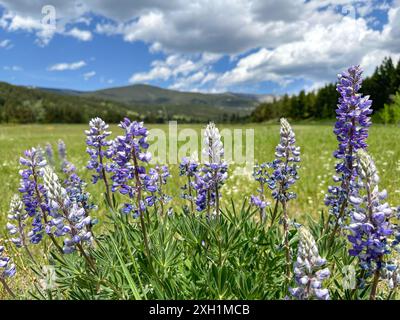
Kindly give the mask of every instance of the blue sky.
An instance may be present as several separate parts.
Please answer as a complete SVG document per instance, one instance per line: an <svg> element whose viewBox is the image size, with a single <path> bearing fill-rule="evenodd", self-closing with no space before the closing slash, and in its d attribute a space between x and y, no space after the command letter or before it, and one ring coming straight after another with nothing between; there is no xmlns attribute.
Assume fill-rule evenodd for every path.
<svg viewBox="0 0 400 320"><path fill-rule="evenodd" d="M51 1L33 0L0 0L0 80L21 85L89 90L140 83L146 83L168 88L186 91L219 92L230 91L269 94L295 93L302 89L312 90L335 80L336 74L351 64L361 64L368 75L386 57L400 58L400 1L297 0L169 0L90 0L68 1L58 0Z"/></svg>

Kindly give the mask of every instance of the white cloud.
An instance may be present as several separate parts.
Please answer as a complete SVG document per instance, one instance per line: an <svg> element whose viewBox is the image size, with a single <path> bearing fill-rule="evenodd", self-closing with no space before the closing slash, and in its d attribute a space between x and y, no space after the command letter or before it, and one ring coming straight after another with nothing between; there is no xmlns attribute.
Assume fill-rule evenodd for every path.
<svg viewBox="0 0 400 320"><path fill-rule="evenodd" d="M188 56L175 54L167 56L165 60L157 60L152 63L151 68L148 72L134 73L128 82L135 83L148 82L156 80L161 80L165 81L170 80L174 81L172 88L182 90L190 90L194 84L202 86L216 78L216 75L210 71L212 65L219 60L222 56L217 54L204 53L201 55Z"/></svg>
<svg viewBox="0 0 400 320"><path fill-rule="evenodd" d="M95 76L96 74L96 72L95 71L91 71L83 74L84 80L86 80L86 81Z"/></svg>
<svg viewBox="0 0 400 320"><path fill-rule="evenodd" d="M81 30L77 28L74 28L70 30L65 32L66 35L69 35L79 40L84 41L88 41L92 40L92 34L90 31L86 30Z"/></svg>
<svg viewBox="0 0 400 320"><path fill-rule="evenodd" d="M48 68L49 71L60 71L73 70L77 70L85 66L86 66L86 62L82 60L80 61L79 61L71 63L60 63L53 65Z"/></svg>
<svg viewBox="0 0 400 320"><path fill-rule="evenodd" d="M27 1L23 0L0 0L6 10L0 20L0 27L10 31L24 30L36 34L41 43L46 44L56 34L74 37L82 41L90 41L95 33L119 37L129 42L141 41L148 44L150 53L165 54L165 59L158 58L151 64L149 69L132 75L129 82L169 81L175 88L190 89L197 88L208 90L212 87L216 90L266 81L271 81L284 85L295 79L302 79L313 86L333 80L337 72L351 64L362 63L369 74L386 54L395 57L400 53L400 1L354 0L234 0L119 0L86 0L74 1L52 0L57 12L57 30L46 30L40 22L42 5L48 4L46 0ZM388 21L380 31L371 27L377 20L371 14L376 9L388 12ZM229 71L217 72L213 67L224 55L230 58ZM88 17L93 15L102 16L96 26ZM86 24L85 30L80 29Z"/></svg>

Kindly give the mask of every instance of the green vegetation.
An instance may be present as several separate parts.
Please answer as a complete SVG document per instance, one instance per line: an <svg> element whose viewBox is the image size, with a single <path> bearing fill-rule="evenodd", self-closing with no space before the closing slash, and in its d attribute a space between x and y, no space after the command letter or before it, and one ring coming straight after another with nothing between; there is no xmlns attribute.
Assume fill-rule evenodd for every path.
<svg viewBox="0 0 400 320"><path fill-rule="evenodd" d="M278 118L283 116L289 118L297 120L308 119L333 119L335 116L335 110L338 99L335 84L329 84L319 90L310 92L301 91L299 95L290 96L285 94L281 99L276 99L272 102L260 104L253 112L251 118L253 121L260 122ZM373 102L373 108L378 114L374 120L385 123L393 123L398 122L400 112L394 107L390 106L393 97L400 88L400 60L396 67L392 59L388 58L376 69L373 75L364 80L362 91L365 95L370 95ZM395 102L395 106L400 104Z"/></svg>
<svg viewBox="0 0 400 320"><path fill-rule="evenodd" d="M68 159L76 165L79 174L89 183L91 175L85 168L89 156L85 153L85 138L83 133L87 125L1 125L0 130L0 175L3 182L0 186L0 192L4 198L0 203L0 225L5 223L10 197L17 191L19 183L18 171L20 167L18 161L24 150L34 146L40 145L44 146L46 142L50 142L55 149L58 139L64 140L67 146ZM306 177L293 187L299 199L293 202L291 211L293 217L300 218L308 213L316 216L320 210L326 210L324 203L324 195L332 181L332 172L335 164L332 154L337 145L332 129L332 124L323 125L293 125L297 138L297 142L302 152L302 160L300 172L300 177ZM396 138L400 132L398 127L393 126L373 125L369 140L370 151L375 160L380 172L382 183L388 190L390 196L389 200L393 205L400 204L400 147ZM230 128L255 128L255 158L257 162L270 161L274 158L275 147L279 139L279 125L246 124L242 126L236 125L219 125L219 129ZM257 187L256 183L250 183L252 171L246 176L240 175L235 172L236 165L231 165L229 169L229 179L222 189L224 205L229 205L231 197L235 202L253 194ZM178 165L171 165L170 169L173 177L168 185L169 191L174 198L179 198L183 181L179 176ZM89 184L88 189L92 195L100 194L98 186ZM168 125L148 125L149 128L162 128L168 135ZM200 131L203 125L191 125L190 127ZM114 134L120 131L114 124L111 128ZM178 130L189 127L188 125L179 125ZM103 214L104 208L100 207L97 214Z"/></svg>
<svg viewBox="0 0 400 320"><path fill-rule="evenodd" d="M17 86L2 82L0 86L0 123L87 123L91 118L98 116L109 122L117 122L125 116L136 118L140 118L147 123L163 123L169 120L176 120L180 122L203 123L211 120L223 122L237 122L243 117L249 114L256 104L256 99L234 94L217 94L185 93L148 86L140 85L89 92L84 92L65 90L32 88Z"/></svg>

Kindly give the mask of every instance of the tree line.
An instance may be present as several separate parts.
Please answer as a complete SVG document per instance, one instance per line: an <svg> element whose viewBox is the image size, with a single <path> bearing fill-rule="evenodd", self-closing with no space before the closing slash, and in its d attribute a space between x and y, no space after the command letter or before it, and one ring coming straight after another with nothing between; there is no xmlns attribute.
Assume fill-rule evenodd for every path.
<svg viewBox="0 0 400 320"><path fill-rule="evenodd" d="M253 112L250 117L250 121L260 122L285 117L296 120L313 119L331 119L335 117L335 111L338 99L338 94L336 90L336 84L328 84L318 90L309 92L303 90L297 95L290 96L286 94L282 97L271 102L260 104ZM381 65L377 67L373 74L364 80L362 91L365 95L370 95L373 102L374 116L376 121L391 123L395 122L394 118L399 113L400 103L397 106L395 97L400 88L400 60L396 65L391 58L385 58Z"/></svg>

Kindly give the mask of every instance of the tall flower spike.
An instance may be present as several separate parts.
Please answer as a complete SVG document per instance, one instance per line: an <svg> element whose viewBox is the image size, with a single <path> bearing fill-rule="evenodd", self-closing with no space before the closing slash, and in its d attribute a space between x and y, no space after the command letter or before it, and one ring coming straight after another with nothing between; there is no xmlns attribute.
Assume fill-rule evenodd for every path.
<svg viewBox="0 0 400 320"><path fill-rule="evenodd" d="M32 218L32 228L27 234L31 243L37 244L41 241L43 234L43 224L42 220L47 211L45 196L45 192L42 185L39 183L39 179L43 174L43 169L46 165L46 160L43 159L37 149L33 148L25 151L24 156L20 158L20 164L26 167L19 172L21 176L19 192L22 194L22 200L24 204L26 213Z"/></svg>
<svg viewBox="0 0 400 320"><path fill-rule="evenodd" d="M13 195L10 204L10 208L8 218L13 223L9 222L7 224L7 229L9 233L14 237L10 239L18 249L19 248L26 245L26 237L25 232L26 222L25 222L28 216L24 211L23 204L18 195Z"/></svg>
<svg viewBox="0 0 400 320"><path fill-rule="evenodd" d="M265 196L265 190L270 180L270 176L268 171L270 167L268 163L262 163L262 164L254 166L253 176L255 180L260 184L257 190L258 194L256 195L251 195L251 203L260 209L260 220L265 222L266 217L265 208L270 205L270 202L266 201Z"/></svg>
<svg viewBox="0 0 400 320"><path fill-rule="evenodd" d="M87 150L86 150L90 157L87 166L88 170L95 170L96 173L92 175L92 181L95 185L99 179L103 180L105 185L106 191L106 195L109 205L111 202L109 185L106 173L107 166L105 162L106 158L111 158L112 154L110 146L112 145L112 141L108 141L107 138L111 133L111 131L108 131L109 125L104 122L101 118L92 118L89 123L89 130L84 131L87 136L86 142L87 146Z"/></svg>
<svg viewBox="0 0 400 320"><path fill-rule="evenodd" d="M181 197L189 201L190 203L190 209L192 213L194 212L195 188L195 178L198 172L199 164L197 160L193 157L189 158L183 157L179 167L180 171L180 176L187 176L187 181L184 186L181 187L182 191Z"/></svg>
<svg viewBox="0 0 400 320"><path fill-rule="evenodd" d="M112 188L112 192L119 191L121 194L130 196L130 202L124 204L124 213L132 213L136 218L145 210L146 206L143 200L144 193L147 187L152 191L152 186L145 184L146 170L143 164L148 163L151 159L151 155L147 150L149 146L147 140L148 130L143 126L143 122L130 121L127 117L119 126L125 131L125 135L117 137L113 146L114 150L113 162L113 175L111 178L113 182ZM131 185L131 179L133 182Z"/></svg>
<svg viewBox="0 0 400 320"><path fill-rule="evenodd" d="M381 203L387 198L387 194L386 190L380 191L378 187L379 177L374 163L371 157L363 150L359 150L357 154L358 162L357 169L359 177L358 182L353 184L358 188L353 188L352 193L349 197L349 201L352 205L351 216L351 222L348 228L350 231L348 238L353 247L349 250L350 255L358 257L360 265L366 272L367 277L373 273L375 274L371 296L375 298L375 293L377 283L383 264L383 256L390 253L390 248L388 242L388 236L393 233L389 220L392 215L392 211L388 203Z"/></svg>
<svg viewBox="0 0 400 320"><path fill-rule="evenodd" d="M221 136L218 129L213 122L210 122L206 128L204 133L203 148L203 154L206 158L208 163L219 164L222 162L222 158L224 154L223 143L222 145Z"/></svg>
<svg viewBox="0 0 400 320"><path fill-rule="evenodd" d="M200 211L207 210L207 215L210 216L212 208L218 217L219 213L220 189L227 178L228 165L223 159L224 151L220 133L219 132L214 123L210 123L207 127L204 133L203 148L203 154L206 158L206 162L201 169L201 173L197 174L195 186L197 191L197 196L196 200L197 210Z"/></svg>
<svg viewBox="0 0 400 320"><path fill-rule="evenodd" d="M298 172L299 167L297 163L300 163L300 147L296 146L295 134L287 120L283 118L280 121L281 126L280 131L280 141L276 148L275 154L276 158L270 165L273 170L269 184L270 189L271 187L273 198L279 201L288 201L295 198L296 194L293 192L289 192L289 188L299 179Z"/></svg>
<svg viewBox="0 0 400 320"><path fill-rule="evenodd" d="M146 168L141 164L148 163L151 159L151 155L147 150L149 146L147 142L148 130L144 127L143 122L137 122L126 118L118 125L125 131L123 136L118 136L113 143L113 149L114 153L112 166L114 174L111 178L113 182L112 189L113 192L119 191L122 195L129 195L130 201L125 203L123 213L133 213L134 217L139 217L144 240L146 255L150 260L150 253L149 244L144 217L144 213L146 209L146 205L143 199L143 194L146 189L150 189L154 186L149 185L144 179L146 176ZM131 185L131 180L133 180L134 186Z"/></svg>
<svg viewBox="0 0 400 320"><path fill-rule="evenodd" d="M298 164L300 161L300 148L296 146L295 134L287 120L283 118L280 121L281 125L280 132L280 143L276 146L275 159L270 165L273 170L268 186L272 191L272 197L276 200L275 209L271 221L271 225L274 221L277 213L278 204L282 204L283 218L284 240L284 244L286 256L286 263L287 267L286 272L287 279L290 279L290 266L291 260L289 242L289 218L287 205L288 201L295 198L296 194L293 192L289 191L290 187L299 179L298 174Z"/></svg>
<svg viewBox="0 0 400 320"><path fill-rule="evenodd" d="M329 278L330 272L328 268L322 269L326 262L323 258L320 257L316 243L313 237L307 229L303 227L299 227L299 241L297 258L294 264L294 269L295 281L298 287L289 289L290 293L297 299L302 300L309 300L313 299L324 300L329 300L329 291L321 285L325 279Z"/></svg>
<svg viewBox="0 0 400 320"><path fill-rule="evenodd" d="M91 220L90 216L86 216L84 208L80 207L76 202L72 202L68 196L67 190L63 188L58 178L58 177L50 167L46 167L44 177L44 185L46 189L48 197L51 219L47 226L47 232L53 234L58 237L64 237L64 245L63 249L64 253L70 253L74 251L78 248L86 257L82 247L83 244L87 244L91 245L93 238L91 233L86 227L91 224Z"/></svg>
<svg viewBox="0 0 400 320"><path fill-rule="evenodd" d="M167 183L167 179L171 177L167 166L160 166L156 165L155 168L150 168L148 175L144 175L143 181L147 191L151 194L145 198L146 205L150 206L154 206L158 203L160 205L161 215L162 217L166 211L164 207L172 198L165 193L164 187Z"/></svg>
<svg viewBox="0 0 400 320"><path fill-rule="evenodd" d="M367 146L366 140L368 136L368 129L371 124L369 115L373 112L371 108L372 102L367 95L365 98L359 91L362 84L362 69L358 66L353 66L338 76L338 81L337 90L340 94L339 103L336 111L337 115L337 120L334 131L337 137L339 143L338 148L334 153L334 157L339 160L336 166L336 175L333 179L340 186L330 186L325 200L325 204L330 207L329 211L336 219L335 226L332 233L331 239L333 240L338 228L349 215L348 197L352 192L354 178L358 175L355 166L355 156L358 150L365 150Z"/></svg>

